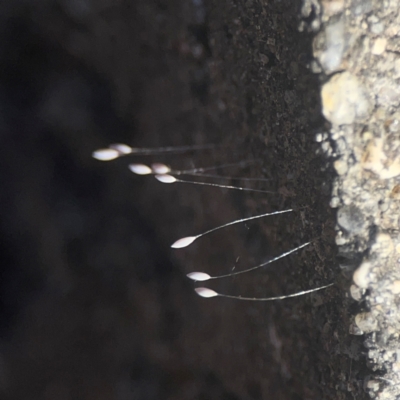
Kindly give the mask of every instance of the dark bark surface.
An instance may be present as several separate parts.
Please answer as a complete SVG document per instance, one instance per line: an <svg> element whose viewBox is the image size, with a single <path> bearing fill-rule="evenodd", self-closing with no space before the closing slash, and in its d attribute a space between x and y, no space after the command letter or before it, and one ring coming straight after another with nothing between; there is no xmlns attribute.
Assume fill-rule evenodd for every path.
<svg viewBox="0 0 400 400"><path fill-rule="evenodd" d="M349 277L342 276L335 259L334 215L329 205L333 172L317 151L314 135L325 124L320 111L318 78L306 68L311 59L311 37L298 31L300 2L284 1L114 1L47 1L32 3L7 1L2 5L0 107L1 141L1 233L2 237L0 390L4 399L362 399L366 369L361 338L348 336L351 301L345 295ZM138 162L168 162L175 168L199 167L251 160L246 167L229 169L233 176L270 179L265 182L243 182L249 186L277 192L273 194L251 194L179 184L164 186L150 178L135 178L126 167L131 158L103 164L91 158L91 151L114 142L125 142L136 147L167 146L216 143L216 149L195 153L134 158ZM185 274L192 271L220 274L257 264L312 239L312 245L262 271L208 285L223 293L262 297L291 293L335 282L332 288L306 296L279 302L251 303L218 298L205 300L197 297ZM168 245L178 238L201 232L233 219L293 207L295 212L216 232L186 249L171 251ZM240 180L222 182L237 185Z"/></svg>

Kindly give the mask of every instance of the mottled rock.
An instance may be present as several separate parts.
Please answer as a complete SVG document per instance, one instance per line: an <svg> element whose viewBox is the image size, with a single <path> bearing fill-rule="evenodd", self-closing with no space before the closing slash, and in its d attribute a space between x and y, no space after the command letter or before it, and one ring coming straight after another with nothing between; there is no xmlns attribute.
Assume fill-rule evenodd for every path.
<svg viewBox="0 0 400 400"><path fill-rule="evenodd" d="M334 162L334 167L338 175L344 175L347 171L348 167L346 161L342 160L338 160Z"/></svg>
<svg viewBox="0 0 400 400"><path fill-rule="evenodd" d="M377 321L374 317L372 313L366 312L365 313L361 313L356 315L355 320L356 325L365 333L376 331L378 326Z"/></svg>
<svg viewBox="0 0 400 400"><path fill-rule="evenodd" d="M323 10L325 17L329 17L340 13L343 11L345 3L344 0L323 0L322 3Z"/></svg>
<svg viewBox="0 0 400 400"><path fill-rule="evenodd" d="M367 117L371 107L367 96L365 90L357 78L348 72L344 72L334 76L323 86L321 94L323 109L323 113L326 119L332 123L337 125L350 124L357 120L361 120Z"/></svg>
<svg viewBox="0 0 400 400"><path fill-rule="evenodd" d="M370 140L367 146L362 159L362 164L363 168L372 172L379 176L380 179L389 179L400 175L400 157L394 159L390 159L386 154L384 150L385 148L385 142L383 138L377 138Z"/></svg>
<svg viewBox="0 0 400 400"><path fill-rule="evenodd" d="M351 204L340 208L337 215L338 224L344 229L348 232L354 234L359 232L363 229L364 225L364 217L362 211L355 205Z"/></svg>
<svg viewBox="0 0 400 400"><path fill-rule="evenodd" d="M371 247L371 252L378 253L380 257L387 257L391 254L392 254L394 250L394 246L393 241L388 233L378 233L375 238L375 241Z"/></svg>
<svg viewBox="0 0 400 400"><path fill-rule="evenodd" d="M368 261L364 261L356 270L353 275L353 280L355 284L359 287L364 289L368 287L370 281L368 276L372 268L372 264Z"/></svg>
<svg viewBox="0 0 400 400"><path fill-rule="evenodd" d="M320 63L320 64L326 73L331 73L337 70L341 64L345 46L344 24L343 19L339 19L339 20L327 26L325 30L320 33L321 37L315 43L319 43L323 50L314 52Z"/></svg>
<svg viewBox="0 0 400 400"><path fill-rule="evenodd" d="M377 55L381 55L385 51L387 44L387 39L385 38L380 38L376 39L371 50L372 54Z"/></svg>

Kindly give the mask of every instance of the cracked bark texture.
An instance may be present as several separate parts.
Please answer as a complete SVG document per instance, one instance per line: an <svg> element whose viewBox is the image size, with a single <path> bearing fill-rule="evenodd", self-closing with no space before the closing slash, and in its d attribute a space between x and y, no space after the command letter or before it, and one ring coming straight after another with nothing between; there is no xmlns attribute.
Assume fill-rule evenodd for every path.
<svg viewBox="0 0 400 400"><path fill-rule="evenodd" d="M309 70L322 68L312 61L319 48L309 30L320 30L324 18L318 2L268 1L144 1L64 1L44 0L36 3L5 1L1 6L1 103L2 147L1 168L2 298L0 390L4 399L61 399L367 399L364 389L371 381L361 335L348 335L355 316L365 310L347 295L353 271L361 261L359 254L347 258L346 268L340 268L336 255L336 218L331 206L335 172L325 156L333 142L321 111L320 86L330 80ZM265 183L245 182L277 193L272 195L233 193L217 189L175 185L167 186L146 178L134 178L127 168L127 158L103 165L91 158L91 151L116 141L142 147L217 143L212 151L150 158L181 168L250 161L246 167L229 170L234 176L267 178ZM275 296L336 282L333 288L312 295L274 303L256 304L216 298L208 300L197 297L184 274L199 270L215 275L254 265L312 239L308 248L260 272L209 285L221 292L246 296ZM179 237L195 234L232 219L293 207L296 212L221 231L177 252L168 248ZM355 213L341 213L343 222L353 224ZM331 52L319 63L332 69ZM149 162L148 158L140 157L134 161ZM341 21L334 7L335 22Z"/></svg>

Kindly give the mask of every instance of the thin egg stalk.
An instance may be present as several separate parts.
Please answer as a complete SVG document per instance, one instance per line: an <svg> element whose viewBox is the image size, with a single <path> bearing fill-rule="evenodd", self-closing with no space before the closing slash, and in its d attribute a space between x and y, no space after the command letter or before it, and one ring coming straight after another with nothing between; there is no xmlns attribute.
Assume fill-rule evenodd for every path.
<svg viewBox="0 0 400 400"><path fill-rule="evenodd" d="M270 297L263 298L238 296L219 293L211 289L203 287L195 288L195 292L200 296L204 298L209 298L218 296L230 299L245 301L261 301L261 302L282 300L302 296L308 294L325 289L334 285L331 283L326 285L311 289L290 294L286 295Z"/></svg>
<svg viewBox="0 0 400 400"><path fill-rule="evenodd" d="M203 272L194 272L187 274L187 277L195 281L203 281L213 279L213 280L231 277L251 272L264 267L281 259L286 257L295 252L309 245L312 242L307 242L295 248L281 254L265 262L250 268L229 273L221 275L211 276Z"/></svg>
<svg viewBox="0 0 400 400"><path fill-rule="evenodd" d="M239 219L219 226L202 233L196 236L190 236L182 238L178 240L171 245L172 248L183 248L188 246L194 242L197 239L204 236L223 228L230 226L248 221L270 216L281 214L294 211L292 209L287 209L289 210L275 211L276 212L262 214L246 218ZM176 179L172 176L168 175L160 175L157 179L164 178L167 184L171 178Z"/></svg>

